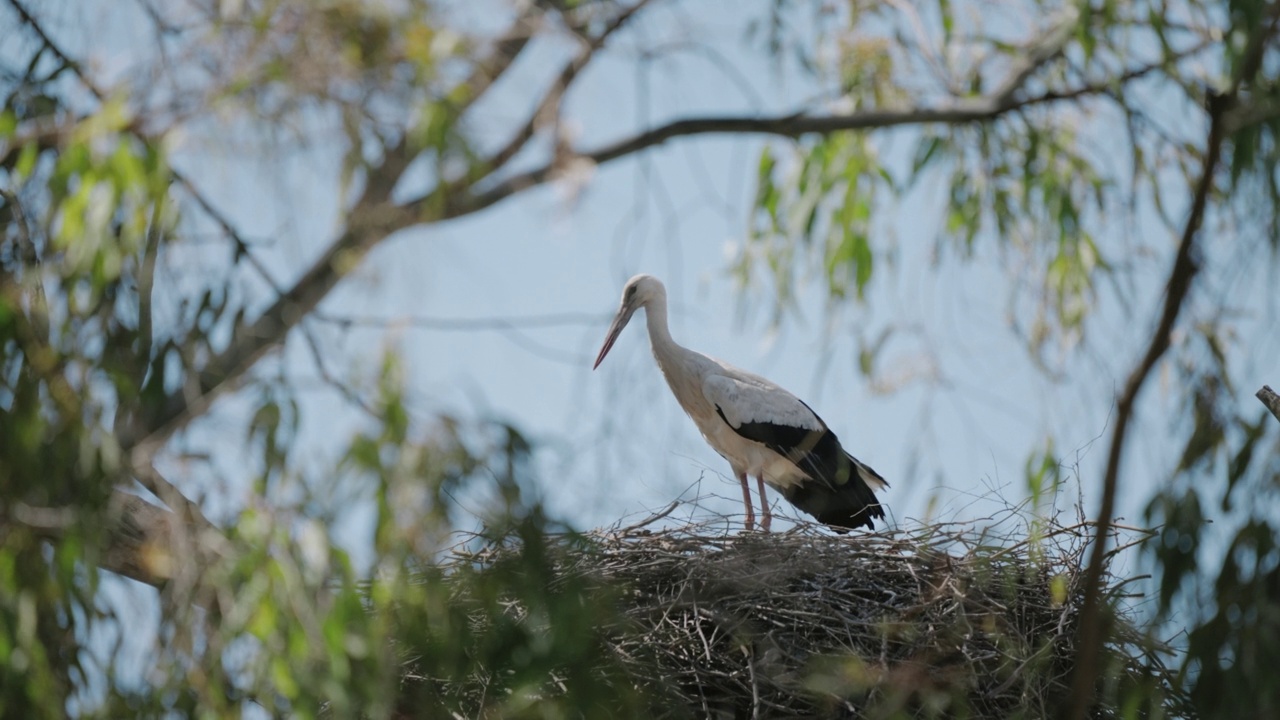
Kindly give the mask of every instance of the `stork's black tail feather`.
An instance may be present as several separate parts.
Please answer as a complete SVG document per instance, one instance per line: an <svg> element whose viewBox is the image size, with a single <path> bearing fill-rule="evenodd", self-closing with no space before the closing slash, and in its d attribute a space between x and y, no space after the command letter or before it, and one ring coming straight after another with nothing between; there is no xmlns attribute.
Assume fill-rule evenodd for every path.
<svg viewBox="0 0 1280 720"><path fill-rule="evenodd" d="M855 529L861 527L874 528L873 519L884 519L884 508L874 494L873 488L884 489L889 485L876 471L841 449L842 458L837 464L833 477L823 478L826 482L807 481L792 487L786 495L787 500L803 511L812 515L820 522L838 528Z"/></svg>
<svg viewBox="0 0 1280 720"><path fill-rule="evenodd" d="M884 518L884 510L874 493L876 489L885 489L888 485L880 475L845 451L834 433L824 425L819 430L762 422L747 422L734 426L717 405L721 418L742 437L760 443L789 460L808 477L783 489L786 499L801 510L815 517L820 522L839 528L874 527L873 519Z"/></svg>

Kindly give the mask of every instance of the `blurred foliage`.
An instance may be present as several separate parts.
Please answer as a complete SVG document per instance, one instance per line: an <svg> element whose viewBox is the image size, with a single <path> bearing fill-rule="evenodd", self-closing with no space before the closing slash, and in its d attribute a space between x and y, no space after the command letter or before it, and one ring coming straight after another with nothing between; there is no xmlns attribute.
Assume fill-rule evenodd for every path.
<svg viewBox="0 0 1280 720"><path fill-rule="evenodd" d="M588 542L545 516L530 491L530 440L506 424L410 414L394 352L367 379L372 389L344 389L368 414L349 437L328 437L341 459L319 469L305 457L296 378L263 369L235 378L248 417L239 432L250 489L208 527L177 492L196 496L220 459L145 447L136 433L154 431L174 401L210 393L212 358L260 327L246 319L261 309L245 285L272 285L247 243L174 168L173 143L201 122L225 122L235 141L340 147L338 197L396 182L411 163L436 187L419 209L428 217L505 168L488 164L471 107L498 74L490 44L515 57L531 35L563 33L590 44L632 6L610 1L497 4L521 32L495 42L449 17L450 3L260 0L139 6L150 25L142 62L107 89L89 75L94 32L45 31L25 3L9 0L0 9L7 32L0 57L0 600L0 717L231 716L251 708L300 717L437 717L477 706L492 717L644 716L652 703L626 682L604 638L623 627L609 592L563 573L553 530L580 548ZM734 267L744 284L769 283L780 323L808 285L819 286L832 312L873 296L897 253L878 221L903 200L936 197L943 207L934 250L960 268L991 247L1017 278L1012 326L1039 362L1084 343L1109 283L1123 289L1136 261L1172 247L1199 162L1206 100L1229 83L1277 6L1263 0L1068 3L1030 0L994 23L977 3L830 2L769 0L746 41L808 72L823 91L808 114L956 108L990 100L1013 103L984 121L823 135L767 144L760 154L749 236ZM1274 514L1280 482L1280 421L1236 401L1238 350L1223 309L1204 296L1174 349L1185 409L1171 429L1183 441L1177 469L1147 510L1159 533L1148 547L1160 599L1149 635L1185 627L1176 651L1150 650L1151 682L1126 680L1122 716L1155 714L1163 662L1179 667L1179 684L1206 718L1280 714L1280 693L1265 671L1280 665L1280 551ZM1228 151L1209 213L1214 229L1253 228L1275 252L1280 234L1280 51L1272 36L1261 54L1261 71L1228 114ZM140 568L159 589L158 634L144 669L122 667L108 633L133 633L149 619L118 601L118 542L142 534ZM120 515L120 492L155 491L184 529L162 539ZM1062 471L1051 437L1030 455L1024 472L1034 509L1050 516ZM500 562L445 569L437 561L477 513L484 528L472 541L507 549ZM353 557L335 539L354 508L369 508L371 559ZM161 287L160 269L194 263L199 281ZM224 244L214 253L199 247L211 226ZM284 324L275 346L308 330ZM191 478L168 489L159 469ZM1062 38L1047 51L1027 38ZM256 369L265 351L237 360ZM1220 268L1202 274L1230 287Z"/></svg>
<svg viewBox="0 0 1280 720"><path fill-rule="evenodd" d="M69 142L64 152L43 151L32 144L4 154L0 169L7 181L0 191L0 470L0 682L0 713L15 717L64 717L66 699L96 671L81 650L87 627L109 618L95 599L99 580L95 561L102 555L104 514L112 486L127 478L127 466L110 429L122 398L137 398L144 368L133 359L140 350L136 313L120 313L120 308L138 305L136 278L144 264L149 228L163 217L164 160L154 149L119 136L120 106L108 105L101 113L69 124ZM9 143L20 124L66 114L58 100L45 92L52 79L31 71L26 84L11 92L0 115L0 143ZM73 528L77 531L50 538L45 531Z"/></svg>
<svg viewBox="0 0 1280 720"><path fill-rule="evenodd" d="M1187 441L1176 477L1152 499L1147 508L1147 521L1160 527L1160 535L1147 549L1160 570L1158 620L1186 630L1186 652L1182 659L1182 677L1199 712L1207 717L1266 717L1280 712L1280 697L1269 674L1280 658L1280 527L1272 509L1280 505L1280 420L1265 410L1238 409L1230 392L1221 385L1230 379L1222 366L1208 372L1189 366L1184 371L1187 406L1193 409L1192 416L1183 420Z"/></svg>

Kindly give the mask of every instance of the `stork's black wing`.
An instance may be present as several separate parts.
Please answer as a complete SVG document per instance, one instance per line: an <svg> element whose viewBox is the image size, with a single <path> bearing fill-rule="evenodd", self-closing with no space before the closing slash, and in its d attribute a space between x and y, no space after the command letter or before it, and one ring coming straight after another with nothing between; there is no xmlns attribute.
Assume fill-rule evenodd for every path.
<svg viewBox="0 0 1280 720"><path fill-rule="evenodd" d="M884 518L884 511L868 482L886 483L876 472L847 453L842 447L836 435L819 420L820 429L811 429L758 421L732 424L720 406L716 406L718 414L740 436L762 444L791 461L810 478L782 491L789 502L826 524L847 528L874 527L873 518Z"/></svg>

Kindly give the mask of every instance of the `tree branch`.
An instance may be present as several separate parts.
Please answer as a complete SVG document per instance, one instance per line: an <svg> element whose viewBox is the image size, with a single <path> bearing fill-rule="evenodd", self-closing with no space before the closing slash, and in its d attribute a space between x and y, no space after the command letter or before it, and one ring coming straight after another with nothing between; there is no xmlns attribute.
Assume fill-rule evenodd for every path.
<svg viewBox="0 0 1280 720"><path fill-rule="evenodd" d="M416 157L407 133L385 151L382 165L369 172L365 191L351 212L346 230L289 290L280 289L255 261L255 265L277 292L278 300L248 327L238 328L230 345L180 390L165 398L152 416L121 432L122 446L136 450L135 462L149 461L167 440L193 419L204 414L220 396L239 386L242 377L269 351L283 342L286 336L371 249L395 231L410 226L416 220L409 211L390 205L389 198L403 173ZM481 97L512 65L530 40L523 18L516 21L509 32L496 43L493 50L463 82L471 89L469 103ZM192 183L175 173L175 177L193 196L196 201L235 242L240 252L248 250L225 217L200 195Z"/></svg>
<svg viewBox="0 0 1280 720"><path fill-rule="evenodd" d="M1063 17L1041 38L1024 50L1022 59L1009 74L993 96L994 105L1001 106L1010 103L1032 75L1046 63L1060 55L1070 39L1074 36L1079 18L1079 10L1075 5L1068 5Z"/></svg>
<svg viewBox="0 0 1280 720"><path fill-rule="evenodd" d="M584 39L584 46L576 56L566 64L552 85L524 124L503 147L483 163L490 173L502 167L524 148L542 126L547 123L553 112L557 115L563 97L575 79L591 61L595 54L615 32L622 28L633 16L648 4L651 0L640 0L633 5L624 9L594 38Z"/></svg>
<svg viewBox="0 0 1280 720"><path fill-rule="evenodd" d="M122 446L136 452L136 462L153 457L169 438L195 418L204 414L219 397L238 386L246 373L263 357L282 342L285 337L376 244L394 232L412 224L416 218L386 201L394 183L386 182L370 186L351 214L347 229L308 270L294 286L285 292L255 321L237 331L228 347L208 362L203 371L192 373L188 383L164 399L139 428L130 428L120 433Z"/></svg>
<svg viewBox="0 0 1280 720"><path fill-rule="evenodd" d="M1127 432L1138 396L1151 372L1170 345L1170 337L1199 267L1195 242L1204 217L1225 138L1225 120L1233 109L1242 85L1251 82L1259 68L1266 41L1272 36L1280 9L1280 3L1275 3L1269 16L1250 39L1239 74L1226 94L1211 94L1208 99L1209 126L1201 174L1194 188L1191 206L1169 277L1161 315L1144 355L1130 374L1117 404L1117 418L1112 434L1104 476L1103 495L1096 521L1097 526L1085 579L1085 598L1081 611L1077 660L1072 682L1071 701L1066 709L1065 718L1084 720L1093 704L1103 633L1102 575L1107 555L1107 541L1112 525L1119 474Z"/></svg>
<svg viewBox="0 0 1280 720"><path fill-rule="evenodd" d="M1164 67L1163 62L1143 66L1127 72L1117 78L1022 98L1003 89L997 94L935 107L872 110L840 115L814 116L797 113L768 117L745 117L735 116L692 118L677 120L588 152L574 153L578 157L598 165L634 154L676 138L707 134L762 134L793 138L814 134L831 134L844 131L883 129L901 126L939 124L959 125L989 122L1009 113L1033 106L1049 104L1113 92L1117 83L1124 84ZM480 193L451 199L444 214L445 219L469 214L486 208L514 195L547 182L564 163L553 159L541 167L514 175ZM435 191L409 204L424 211L437 199ZM1198 46L1185 55L1200 51L1205 46Z"/></svg>
<svg viewBox="0 0 1280 720"><path fill-rule="evenodd" d="M384 328L405 326L440 331L516 330L534 328L578 326L597 326L607 324L612 316L608 314L584 313L563 313L528 316L459 318L436 317L411 315L390 317L332 315L317 311L312 316L317 320L335 325L345 330L352 327L367 327Z"/></svg>
<svg viewBox="0 0 1280 720"><path fill-rule="evenodd" d="M1106 554L1106 543L1114 511L1119 469L1128 428L1137 398L1148 376L1169 346L1170 336L1199 266L1193 255L1196 234L1202 220L1215 169L1219 161L1222 141L1220 114L1211 116L1211 127L1201 176L1196 188L1192 206L1166 287L1166 294L1161 316L1143 357L1130 374L1117 404L1117 418L1113 430L1104 478L1103 493L1091 555L1085 578L1085 601L1083 605L1078 659L1073 681L1072 706L1067 717L1083 720L1093 703L1093 686L1096 681L1098 655L1101 648L1102 614L1101 583Z"/></svg>
<svg viewBox="0 0 1280 720"><path fill-rule="evenodd" d="M1255 395L1275 417L1280 421L1280 396L1268 385L1264 385Z"/></svg>
<svg viewBox="0 0 1280 720"><path fill-rule="evenodd" d="M164 587L183 566L192 566L188 558L179 559L174 548L191 543L178 541L178 536L189 534L178 515L126 492L113 491L103 518L105 522L104 542L97 565L106 570L158 588ZM82 524L79 511L69 508L44 508L17 504L7 513L15 522L43 538L60 539Z"/></svg>

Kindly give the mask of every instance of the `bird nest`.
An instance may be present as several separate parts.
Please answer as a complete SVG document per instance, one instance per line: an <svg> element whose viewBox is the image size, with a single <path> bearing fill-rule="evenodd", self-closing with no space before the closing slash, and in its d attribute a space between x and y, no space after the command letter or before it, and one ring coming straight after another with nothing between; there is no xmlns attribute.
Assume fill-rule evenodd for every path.
<svg viewBox="0 0 1280 720"><path fill-rule="evenodd" d="M1092 524L1065 526L1039 523L1004 538L947 523L880 533L836 535L821 527L805 525L777 533L728 533L723 523L654 528L608 529L551 543L551 553L558 577L579 580L613 600L621 620L604 631L608 648L635 694L652 700L642 714L658 717L758 718L763 717L1050 717L1058 713L1068 697L1083 590L1083 563ZM1129 688L1142 687L1150 698L1169 686L1155 654L1123 616L1112 621L1095 716L1109 718ZM501 562L518 548L493 544L456 549L450 563L476 569ZM510 602L505 611L522 620L526 612L520 602ZM553 674L541 693L566 691ZM1105 580L1113 598L1119 594L1113 577ZM486 708L476 706L470 716L488 715Z"/></svg>

